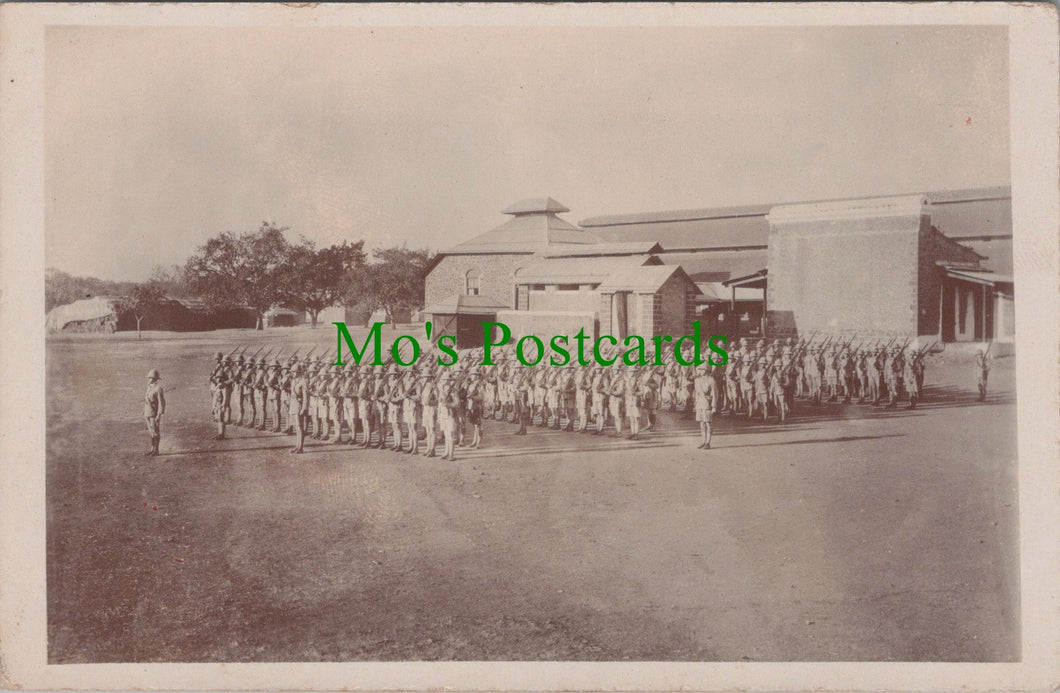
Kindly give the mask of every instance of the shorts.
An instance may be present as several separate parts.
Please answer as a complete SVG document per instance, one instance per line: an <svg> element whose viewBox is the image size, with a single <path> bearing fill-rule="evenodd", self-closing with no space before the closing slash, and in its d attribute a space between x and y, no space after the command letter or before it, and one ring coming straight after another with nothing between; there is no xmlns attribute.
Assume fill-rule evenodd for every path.
<svg viewBox="0 0 1060 693"><path fill-rule="evenodd" d="M160 436L160 420L156 417L145 417L147 427L149 434L152 438Z"/></svg>
<svg viewBox="0 0 1060 693"><path fill-rule="evenodd" d="M712 410L708 408L697 408L695 414L696 422L711 423L712 421Z"/></svg>

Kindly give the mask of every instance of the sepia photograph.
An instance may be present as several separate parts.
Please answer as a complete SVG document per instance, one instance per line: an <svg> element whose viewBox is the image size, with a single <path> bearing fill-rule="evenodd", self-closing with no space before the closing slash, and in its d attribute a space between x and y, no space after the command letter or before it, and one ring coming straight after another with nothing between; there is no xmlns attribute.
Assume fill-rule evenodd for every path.
<svg viewBox="0 0 1060 693"><path fill-rule="evenodd" d="M1029 584L1056 552L1027 545L1035 489L1051 493L1047 521L1055 525L1055 461L1026 446L1024 426L1055 455L1055 384L1055 295L1036 278L1055 268L1057 226L1045 215L1028 228L1027 145L1020 135L1018 32L1006 20L816 21L621 21L603 5L564 21L546 7L502 8L319 8L252 8L222 21L222 5L124 16L112 6L41 22L37 53L39 225L1 230L35 237L44 266L29 281L39 363L39 419L40 645L38 666L305 663L656 663L660 664L861 663L1027 664L1055 641L1055 579L1045 593L1051 619L1028 618ZM644 687L713 688L709 679L676 678ZM1036 25L1055 42L1055 10L1037 9ZM1056 166L1030 192L1055 190ZM416 676L368 687L416 687ZM1037 149L1055 157L1055 132Z"/></svg>

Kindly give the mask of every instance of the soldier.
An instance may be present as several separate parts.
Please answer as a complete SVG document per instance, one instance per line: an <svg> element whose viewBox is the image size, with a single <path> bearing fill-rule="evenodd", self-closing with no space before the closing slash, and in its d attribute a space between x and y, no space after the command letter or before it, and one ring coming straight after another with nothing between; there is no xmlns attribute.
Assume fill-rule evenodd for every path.
<svg viewBox="0 0 1060 693"><path fill-rule="evenodd" d="M444 438L444 451L441 458L450 461L454 461L455 435L455 410L459 408L460 402L456 391L453 374L447 370L442 376L439 392L439 402L438 417Z"/></svg>
<svg viewBox="0 0 1060 693"><path fill-rule="evenodd" d="M297 438L296 448L292 449L292 454L303 454L303 448L310 419L311 390L308 375L303 364L296 362L293 367L293 377L291 393L291 404L296 413L294 418Z"/></svg>
<svg viewBox="0 0 1060 693"><path fill-rule="evenodd" d="M293 393L293 386L296 378L295 373L295 368L299 363L296 358L290 358L285 369L285 378L283 386L287 396L287 405L288 411L287 426L285 430L285 435L294 435L295 431L295 425L298 417L299 409L299 404Z"/></svg>
<svg viewBox="0 0 1060 693"><path fill-rule="evenodd" d="M788 410L787 393L787 389L791 383L791 378L787 362L782 362L773 364L768 382L769 392L769 398L777 412L778 418L781 423L785 423Z"/></svg>
<svg viewBox="0 0 1060 693"><path fill-rule="evenodd" d="M608 403L607 390L609 385L608 380L608 375L603 366L597 364L593 369L593 373L591 383L592 405L592 414L594 418L596 429L594 435L601 435L605 426L608 407Z"/></svg>
<svg viewBox="0 0 1060 693"><path fill-rule="evenodd" d="M480 447L482 436L482 427L481 422L484 409L485 392L487 388L485 383L482 379L481 367L475 366L470 369L468 373L469 381L466 388L467 420L472 428L472 440L469 447L476 450Z"/></svg>
<svg viewBox="0 0 1060 693"><path fill-rule="evenodd" d="M213 415L217 425L217 433L214 437L215 441L225 439L227 418L226 405L229 399L226 393L230 393L232 385L230 373L223 363L220 368L216 368L211 376L210 381L213 392Z"/></svg>
<svg viewBox="0 0 1060 693"><path fill-rule="evenodd" d="M621 437L623 429L623 408L625 403L626 385L625 381L621 374L616 372L611 374L610 384L608 390L608 399L610 415L615 427L615 437Z"/></svg>
<svg viewBox="0 0 1060 693"><path fill-rule="evenodd" d="M646 379L642 387L642 398L643 408L646 414L647 422L646 431L654 431L657 427L657 420L656 413L660 406L660 396L659 391L658 376L654 367L647 372Z"/></svg>
<svg viewBox="0 0 1060 693"><path fill-rule="evenodd" d="M402 418L402 408L404 396L402 379L396 364L392 364L386 375L385 395L387 404L387 423L392 433L392 444L390 449L396 451L403 451L403 439L401 426Z"/></svg>
<svg viewBox="0 0 1060 693"><path fill-rule="evenodd" d="M904 360L904 366L902 374L904 388L909 399L908 409L915 409L920 395L917 381L916 370L916 366L917 356L911 355L908 359Z"/></svg>
<svg viewBox="0 0 1060 693"><path fill-rule="evenodd" d="M240 420L239 424L243 427L249 428L253 425L250 419L244 417L253 417L256 411L256 407L253 395L253 385L256 374L256 363L254 358L248 358L242 365L241 376L240 381L241 385L240 400Z"/></svg>
<svg viewBox="0 0 1060 693"><path fill-rule="evenodd" d="M887 408L896 408L899 395L899 384L904 366L902 355L902 347L895 346L892 352L890 361L884 373L886 380L888 396L888 403Z"/></svg>
<svg viewBox="0 0 1060 693"><path fill-rule="evenodd" d="M696 367L696 377L694 381L694 394L695 418L699 425L702 441L698 449L709 449L711 445L712 431L712 418L716 408L716 382L709 372L709 366L704 363Z"/></svg>
<svg viewBox="0 0 1060 693"><path fill-rule="evenodd" d="M770 380L768 370L768 364L765 358L761 357L756 365L754 375L754 386L755 400L754 409L761 411L763 422L768 418L768 407L770 396Z"/></svg>
<svg viewBox="0 0 1060 693"><path fill-rule="evenodd" d="M580 365L575 368L574 384L575 390L575 409L578 420L577 431L584 434L587 430L588 418L591 399L591 388L592 368L587 365L584 366Z"/></svg>
<svg viewBox="0 0 1060 693"><path fill-rule="evenodd" d="M159 447L161 432L161 422L166 406L164 390L160 383L160 372L156 369L151 369L147 375L148 382L145 397L144 415L150 439L151 449L143 456L157 456L159 452Z"/></svg>
<svg viewBox="0 0 1060 693"><path fill-rule="evenodd" d="M238 408L238 420L235 425L244 426L246 389L246 383L248 375L245 356L241 353L237 358L237 363L234 378L234 391Z"/></svg>
<svg viewBox="0 0 1060 693"><path fill-rule="evenodd" d="M262 414L262 423L258 426L258 430L265 430L265 425L268 415L268 364L263 356L258 362L258 373L254 377L254 391L258 398L258 404Z"/></svg>
<svg viewBox="0 0 1060 693"><path fill-rule="evenodd" d="M330 422L334 424L334 438L329 434L326 440L340 445L342 436L342 427L345 416L344 410L343 385L344 379L343 367L333 363L326 393L330 418Z"/></svg>
<svg viewBox="0 0 1060 693"><path fill-rule="evenodd" d="M272 403L275 414L275 419L272 431L275 433L281 432L282 404L281 397L282 373L280 360L277 357L273 362L269 369L267 384L268 388L267 397Z"/></svg>
<svg viewBox="0 0 1060 693"><path fill-rule="evenodd" d="M856 362L857 375L859 382L859 404L863 404L867 401L872 401L878 397L877 388L873 386L876 384L874 367L873 367L871 351L868 349L861 349L858 354Z"/></svg>
<svg viewBox="0 0 1060 693"><path fill-rule="evenodd" d="M350 433L347 444L353 447L356 443L357 423L359 416L358 385L358 366L351 362L346 365L340 393L341 392L343 400L343 416Z"/></svg>
<svg viewBox="0 0 1060 693"><path fill-rule="evenodd" d="M640 427L640 418L642 403L642 392L636 366L629 366L624 378L625 398L624 404L630 427L630 440L638 440Z"/></svg>
<svg viewBox="0 0 1060 693"><path fill-rule="evenodd" d="M408 434L410 446L408 452L410 454L418 454L418 442L419 438L418 423L420 416L420 382L415 367L407 371L402 379L404 383L403 391L404 397L402 404L402 415Z"/></svg>
<svg viewBox="0 0 1060 693"><path fill-rule="evenodd" d="M439 398L437 382L428 365L421 380L420 385L421 418L425 431L425 457L435 457L435 453L437 441L437 415Z"/></svg>
<svg viewBox="0 0 1060 693"><path fill-rule="evenodd" d="M987 392L988 375L990 370L990 358L988 352L989 350L978 349L974 361L977 377L978 401L985 401Z"/></svg>
<svg viewBox="0 0 1060 693"><path fill-rule="evenodd" d="M532 407L531 403L533 386L530 379L529 369L523 365L513 370L511 384L513 391L515 422L519 427L515 435L527 435L527 424L531 421Z"/></svg>

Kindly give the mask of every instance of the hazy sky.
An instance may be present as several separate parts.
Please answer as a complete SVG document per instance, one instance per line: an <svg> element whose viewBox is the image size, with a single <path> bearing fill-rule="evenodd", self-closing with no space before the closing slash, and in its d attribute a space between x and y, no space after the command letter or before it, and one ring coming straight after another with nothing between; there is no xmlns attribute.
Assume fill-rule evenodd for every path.
<svg viewBox="0 0 1060 693"><path fill-rule="evenodd" d="M323 243L365 238L368 247L397 243L443 249L504 222L500 210L519 198L551 195L572 209L565 217L574 222L600 214L814 199L1009 184L1008 49L1005 27L957 27L708 29L696 28L438 28L255 28L251 29L50 27L46 36L46 264L66 271L112 279L144 279L155 265L181 263L197 244L222 231L253 231L266 219Z"/></svg>

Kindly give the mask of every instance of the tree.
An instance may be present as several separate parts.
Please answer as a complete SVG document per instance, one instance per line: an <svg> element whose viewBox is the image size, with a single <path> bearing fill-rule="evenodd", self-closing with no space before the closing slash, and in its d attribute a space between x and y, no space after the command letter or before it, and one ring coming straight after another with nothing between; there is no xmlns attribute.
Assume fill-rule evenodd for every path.
<svg viewBox="0 0 1060 693"><path fill-rule="evenodd" d="M351 287L364 273L366 256L363 250L363 240L352 244L347 242L317 250L311 240L303 239L299 244L292 247L288 262L283 273L284 303L289 307L305 311L310 316L311 327L316 328L319 313L324 309L337 304L350 294Z"/></svg>
<svg viewBox="0 0 1060 693"><path fill-rule="evenodd" d="M185 266L185 277L188 288L201 297L212 309L220 309L247 306L256 312L256 329L263 329L264 312L284 297L282 286L292 249L283 234L289 229L263 222L258 232L237 235L226 232L210 239L189 258Z"/></svg>
<svg viewBox="0 0 1060 693"><path fill-rule="evenodd" d="M354 298L368 303L371 308L384 310L387 320L393 327L395 313L423 306L425 290L425 271L434 255L427 249L408 249L405 245L388 248L379 248L372 250L375 262L367 267L363 280L353 284Z"/></svg>
<svg viewBox="0 0 1060 693"><path fill-rule="evenodd" d="M121 297L117 303L117 309L119 313L130 312L136 320L138 339L141 339L141 325L144 317L163 303L166 297L165 290L159 285L148 282L134 287L129 294Z"/></svg>
<svg viewBox="0 0 1060 693"><path fill-rule="evenodd" d="M164 265L156 265L153 270L148 282L153 285L162 289L166 296L173 297L186 297L189 293L185 281L184 268L180 265L162 266Z"/></svg>
<svg viewBox="0 0 1060 693"><path fill-rule="evenodd" d="M49 311L56 306L68 304L78 300L98 296L119 296L129 293L136 285L131 282L119 282L104 280L92 277L73 276L63 271L52 268L47 268L45 274L45 310Z"/></svg>

